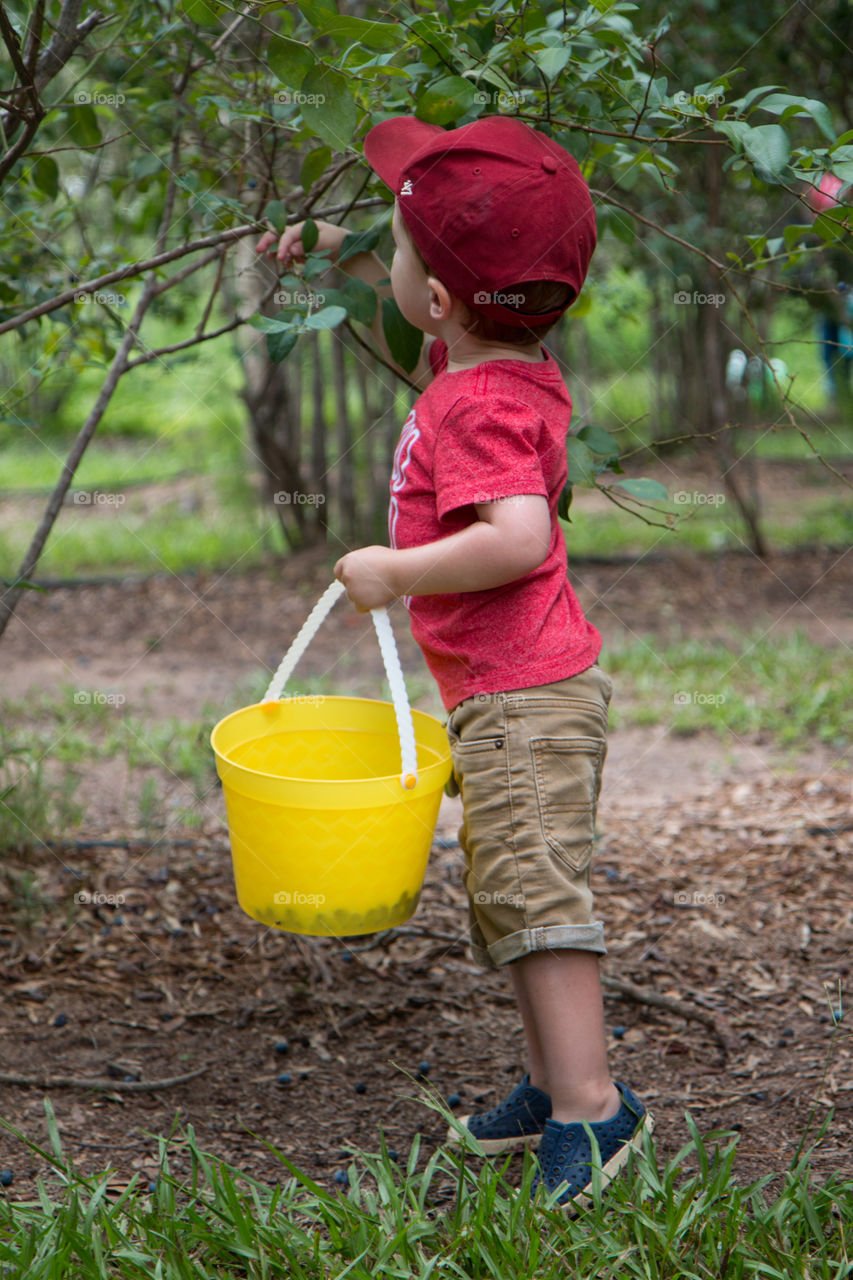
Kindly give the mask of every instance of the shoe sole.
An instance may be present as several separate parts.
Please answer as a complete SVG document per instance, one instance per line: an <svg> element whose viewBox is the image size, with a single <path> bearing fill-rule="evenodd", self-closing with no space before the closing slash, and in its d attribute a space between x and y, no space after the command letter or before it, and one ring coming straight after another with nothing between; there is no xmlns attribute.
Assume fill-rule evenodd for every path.
<svg viewBox="0 0 853 1280"><path fill-rule="evenodd" d="M646 1111L645 1115L632 1136L601 1169L601 1187L603 1191L626 1164L632 1152L641 1148L643 1132L652 1134L654 1130L654 1118L651 1112ZM578 1193L564 1204L556 1206L572 1214L576 1214L593 1204L593 1195L585 1190Z"/></svg>
<svg viewBox="0 0 853 1280"><path fill-rule="evenodd" d="M522 1150L526 1147L534 1148L538 1146L542 1136L541 1132L515 1137L492 1139L482 1139L472 1133L472 1137L477 1141L486 1155L496 1155L517 1150ZM449 1127L446 1139L447 1143L461 1145L460 1138L455 1128ZM471 1115L459 1116L459 1123L467 1127L467 1122L471 1119Z"/></svg>

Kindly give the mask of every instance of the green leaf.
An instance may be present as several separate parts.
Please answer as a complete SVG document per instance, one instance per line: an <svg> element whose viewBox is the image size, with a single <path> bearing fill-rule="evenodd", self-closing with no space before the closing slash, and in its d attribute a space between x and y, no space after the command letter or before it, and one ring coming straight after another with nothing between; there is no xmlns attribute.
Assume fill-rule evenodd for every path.
<svg viewBox="0 0 853 1280"><path fill-rule="evenodd" d="M813 233L813 228L811 224L797 224L791 223L784 228L783 235L786 250L789 251L805 237Z"/></svg>
<svg viewBox="0 0 853 1280"><path fill-rule="evenodd" d="M551 82L565 68L571 57L571 49L562 45L562 47L550 47L539 50L533 56L533 61L547 79Z"/></svg>
<svg viewBox="0 0 853 1280"><path fill-rule="evenodd" d="M294 329L294 325L299 324L299 317L295 318L283 319L256 314L248 319L248 323L254 328L265 334L276 334Z"/></svg>
<svg viewBox="0 0 853 1280"><path fill-rule="evenodd" d="M42 156L37 159L32 171L33 180L37 188L50 197L55 198L58 192L58 179L59 171L56 163L50 156Z"/></svg>
<svg viewBox="0 0 853 1280"><path fill-rule="evenodd" d="M571 485L567 484L563 489L558 500L558 516L566 522L571 523L570 511L573 495L573 489Z"/></svg>
<svg viewBox="0 0 853 1280"><path fill-rule="evenodd" d="M423 332L408 322L402 314L394 299L382 298L382 321L384 334L392 359L408 373L412 372L417 364L423 340Z"/></svg>
<svg viewBox="0 0 853 1280"><path fill-rule="evenodd" d="M745 238L751 249L756 260L760 259L763 255L767 244L767 239L766 235L745 235Z"/></svg>
<svg viewBox="0 0 853 1280"><path fill-rule="evenodd" d="M366 48L384 50L395 49L403 44L406 38L406 30L397 24L379 22L337 13L323 14L316 13L309 20L317 29L319 34L331 37L340 45L355 43L362 45Z"/></svg>
<svg viewBox="0 0 853 1280"><path fill-rule="evenodd" d="M429 123L443 125L452 123L469 112L477 100L477 92L470 80L454 75L442 76L427 87L417 100L415 111L417 118Z"/></svg>
<svg viewBox="0 0 853 1280"><path fill-rule="evenodd" d="M842 207L819 213L815 219L813 230L826 242L831 242L842 238L845 234L845 228L839 220L839 214L843 217L847 216L848 211Z"/></svg>
<svg viewBox="0 0 853 1280"><path fill-rule="evenodd" d="M577 432L577 438L583 441L594 453L606 458L618 456L618 445L612 436L605 430L593 424L587 424Z"/></svg>
<svg viewBox="0 0 853 1280"><path fill-rule="evenodd" d="M826 104L818 100L781 93L774 93L757 104L756 110L765 110L781 116L782 122L793 116L807 115L812 118L830 142L835 142L835 131L830 111Z"/></svg>
<svg viewBox="0 0 853 1280"><path fill-rule="evenodd" d="M270 40L267 52L267 62L277 80L292 92L300 87L306 75L315 65L315 57L308 46L282 36L275 36Z"/></svg>
<svg viewBox="0 0 853 1280"><path fill-rule="evenodd" d="M757 168L774 177L779 176L787 164L790 157L791 148L787 133L780 125L765 125L747 129L742 136L742 142L745 153Z"/></svg>
<svg viewBox="0 0 853 1280"><path fill-rule="evenodd" d="M619 209L611 208L608 212L606 223L607 227L617 239L630 246L635 242L635 226L633 218Z"/></svg>
<svg viewBox="0 0 853 1280"><path fill-rule="evenodd" d="M377 295L374 289L364 281L357 278L350 278L342 289L324 289L322 293L324 304L332 304L344 307L350 319L355 320L368 326L372 325L376 313Z"/></svg>
<svg viewBox="0 0 853 1280"><path fill-rule="evenodd" d="M265 218L271 222L276 232L280 234L284 232L287 221L287 215L283 204L279 201L270 201L266 207L264 214Z"/></svg>
<svg viewBox="0 0 853 1280"><path fill-rule="evenodd" d="M157 155L149 152L137 157L131 165L129 170L131 178L137 181L153 175L166 167Z"/></svg>
<svg viewBox="0 0 853 1280"><path fill-rule="evenodd" d="M309 217L304 221L301 236L303 248L307 254L315 247L319 238L319 230L315 221Z"/></svg>
<svg viewBox="0 0 853 1280"><path fill-rule="evenodd" d="M96 113L90 104L78 104L66 109L67 122L67 131L74 142L81 146L88 147L95 146L101 142L101 138Z"/></svg>
<svg viewBox="0 0 853 1280"><path fill-rule="evenodd" d="M305 317L304 327L314 330L323 330L337 327L347 316L346 309L342 306L333 305L325 306L322 310Z"/></svg>
<svg viewBox="0 0 853 1280"><path fill-rule="evenodd" d="M358 119L358 108L350 93L345 77L332 68L320 64L307 73L300 92L306 98L300 102L302 118L307 127L335 150L343 153L351 143Z"/></svg>
<svg viewBox="0 0 853 1280"><path fill-rule="evenodd" d="M742 145L744 135L749 131L750 126L742 121L716 120L710 120L709 123L715 131L721 133L725 136L739 149Z"/></svg>
<svg viewBox="0 0 853 1280"><path fill-rule="evenodd" d="M591 449L583 441L571 435L567 441L568 475L568 484L580 484L586 487L593 487L600 468Z"/></svg>
<svg viewBox="0 0 853 1280"><path fill-rule="evenodd" d="M372 227L365 230L353 233L348 233L344 239L337 259L338 265L358 253L374 250L381 239L381 228Z"/></svg>
<svg viewBox="0 0 853 1280"><path fill-rule="evenodd" d="M666 487L658 481L648 478L630 478L614 482L614 487L618 486L632 496L643 499L653 500L657 499L666 500L668 496Z"/></svg>
<svg viewBox="0 0 853 1280"><path fill-rule="evenodd" d="M338 16L337 8L333 0L298 0L298 7L307 21L313 26L318 28L325 22Z"/></svg>
<svg viewBox="0 0 853 1280"><path fill-rule="evenodd" d="M209 0L183 0L182 7L190 21L203 26L217 26L220 20L216 10L216 6Z"/></svg>
<svg viewBox="0 0 853 1280"><path fill-rule="evenodd" d="M759 86L751 90L742 98L735 100L727 105L743 114L747 109L757 98L766 93L773 91L782 87L777 85L766 85Z"/></svg>
<svg viewBox="0 0 853 1280"><path fill-rule="evenodd" d="M318 178L324 174L331 160L332 152L329 146L324 145L316 148L308 153L302 166L300 174L300 182L305 193L309 192L311 187Z"/></svg>
<svg viewBox="0 0 853 1280"><path fill-rule="evenodd" d="M847 160L832 164L832 173L846 183L853 182L853 161Z"/></svg>
<svg viewBox="0 0 853 1280"><path fill-rule="evenodd" d="M298 332L294 329L274 333L268 333L267 338L267 350L269 357L274 363L278 364L292 351L298 340Z"/></svg>
<svg viewBox="0 0 853 1280"><path fill-rule="evenodd" d="M311 280L328 271L332 264L329 250L322 253L323 254L315 255L310 254L306 256L302 273L305 280Z"/></svg>

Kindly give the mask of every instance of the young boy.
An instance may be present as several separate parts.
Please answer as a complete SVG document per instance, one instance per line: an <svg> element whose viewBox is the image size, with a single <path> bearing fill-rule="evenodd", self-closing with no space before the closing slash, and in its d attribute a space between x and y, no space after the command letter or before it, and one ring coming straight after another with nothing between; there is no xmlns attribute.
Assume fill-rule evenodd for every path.
<svg viewBox="0 0 853 1280"><path fill-rule="evenodd" d="M566 1181L559 1203L580 1205L589 1199L593 1151L585 1121L599 1144L605 1186L654 1122L635 1093L609 1076L599 966L605 948L602 922L592 919L589 874L612 683L596 662L602 637L585 618L568 580L565 544L556 506L567 475L566 444L572 405L558 366L540 341L580 292L596 242L595 215L587 186L573 157L548 137L513 118L493 115L449 132L411 117L391 117L365 136L365 158L395 195L391 292L405 318L430 336L411 379L423 391L406 419L394 459L389 517L390 547L369 546L342 556L334 570L358 610L365 611L404 598L413 633L440 688L464 818L460 831L473 953L487 967L509 966L527 1041L529 1073L494 1110L462 1118L489 1155L538 1142L539 1181L551 1192ZM375 254L349 258L342 268L375 284L387 271ZM281 236L277 256L283 263L302 250L299 223ZM346 231L321 222L318 248L337 251ZM268 232L256 247L262 252L278 237ZM387 354L379 317L373 335Z"/></svg>

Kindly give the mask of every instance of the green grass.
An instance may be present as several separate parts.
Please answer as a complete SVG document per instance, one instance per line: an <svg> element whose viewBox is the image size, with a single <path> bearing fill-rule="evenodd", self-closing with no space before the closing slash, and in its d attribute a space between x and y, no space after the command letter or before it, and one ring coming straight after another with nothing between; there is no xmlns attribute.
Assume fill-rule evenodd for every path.
<svg viewBox="0 0 853 1280"><path fill-rule="evenodd" d="M779 634L757 630L723 640L689 639L662 645L659 638L651 635L606 647L601 658L602 666L615 677L616 690L611 710L612 727L628 724L668 723L675 734L688 734L707 729L724 739L758 733L770 736L781 745L806 748L816 740L842 750L853 739L853 667L848 661L846 648L820 646L800 631Z"/></svg>
<svg viewBox="0 0 853 1280"><path fill-rule="evenodd" d="M378 1153L352 1149L346 1189L314 1181L269 1143L264 1143L282 1164L279 1182L273 1188L199 1149L192 1127L158 1140L158 1172L153 1192L139 1173L119 1196L108 1197L109 1171L83 1178L64 1154L50 1100L45 1099L50 1148L40 1147L3 1120L3 1127L53 1169L54 1191L39 1177L37 1200L19 1202L7 1192L0 1201L0 1272L5 1280L211 1280L344 1280L469 1278L473 1280L565 1280L565 1276L603 1280L715 1280L719 1277L838 1278L848 1275L853 1251L853 1181L835 1174L822 1184L811 1174L807 1149L786 1171L745 1183L737 1177L737 1135L721 1130L701 1135L689 1113L684 1113L689 1139L672 1159L660 1161L649 1138L628 1172L614 1180L603 1197L595 1179L592 1205L575 1220L548 1204L532 1206L528 1195L535 1166L528 1152L519 1190L506 1181L508 1164L477 1159L470 1137L464 1150L440 1146L427 1160L416 1136L406 1157L394 1162L382 1140ZM452 1118L436 1097L421 1098L445 1119ZM190 1164L185 1174L171 1173L172 1159Z"/></svg>
<svg viewBox="0 0 853 1280"><path fill-rule="evenodd" d="M214 570L236 566L245 570L284 550L283 536L274 515L262 508L250 485L231 469L211 477L190 501L165 495L155 510L141 494L128 490L119 506L111 495L122 494L113 477L111 489L106 478L76 487L110 495L109 501L83 507L65 506L40 562L35 578L171 571ZM681 520L676 530L644 524L637 517L579 489L569 523L563 524L570 558L637 555L649 550L667 551L685 547L704 552L744 548L748 539L742 522L728 499L716 507L696 498L686 505L672 496L688 490L671 481L669 502L660 505ZM793 509L769 502L764 527L772 545L781 548L817 545L848 546L853 542L853 506L841 496L805 498ZM27 547L35 526L21 522L0 532L0 576L12 576ZM721 492L720 486L711 485L708 494ZM655 513L651 518L660 523L664 516Z"/></svg>
<svg viewBox="0 0 853 1280"><path fill-rule="evenodd" d="M757 629L713 640L688 639L665 642L652 634L606 645L601 664L616 680L610 727L665 724L677 735L709 731L726 743L759 734L790 750L806 749L818 742L842 752L853 740L853 670L844 649L817 644L801 631L778 634ZM171 786L178 780L188 784L187 804L174 818L189 827L201 821L201 802L216 781L209 737L213 725L226 713L262 699L270 674L260 671L237 685L226 705L206 704L199 720L155 719L111 701L109 690L94 694L70 687L5 703L0 738L0 843L22 850L73 826L80 819L73 795L88 761L124 759L132 772L150 771L138 803L139 821L144 828L161 821L160 784ZM310 682L291 681L288 692L389 698L386 690L359 670L355 657L347 670ZM416 677L407 683L412 704L442 719L443 713L432 680Z"/></svg>

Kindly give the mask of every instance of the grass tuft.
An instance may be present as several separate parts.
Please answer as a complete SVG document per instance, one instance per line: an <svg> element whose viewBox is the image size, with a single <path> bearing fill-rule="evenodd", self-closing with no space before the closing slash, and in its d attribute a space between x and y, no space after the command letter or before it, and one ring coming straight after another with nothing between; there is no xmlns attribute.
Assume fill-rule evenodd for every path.
<svg viewBox="0 0 853 1280"><path fill-rule="evenodd" d="M200 1150L191 1125L158 1139L158 1172L153 1191L139 1174L122 1186L110 1170L85 1178L63 1153L51 1104L45 1099L50 1147L42 1148L3 1119L0 1124L52 1169L54 1187L39 1179L35 1200L0 1199L0 1272L6 1280L82 1280L118 1276L126 1280L207 1280L327 1280L331 1278L421 1280L431 1277L559 1279L568 1275L610 1280L708 1280L712 1277L839 1277L849 1273L853 1232L853 1181L834 1175L821 1185L811 1177L808 1151L800 1152L785 1173L741 1185L736 1177L737 1135L720 1129L702 1135L689 1112L684 1115L689 1138L675 1156L662 1164L650 1137L605 1192L595 1188L592 1205L577 1217L529 1200L535 1159L527 1152L518 1189L509 1182L509 1164L479 1159L471 1149L439 1146L427 1157L417 1134L406 1159L391 1159L383 1136L375 1152L352 1148L346 1187L325 1186L299 1169L284 1152L264 1142L281 1166L281 1177L271 1186ZM452 1124L454 1116L424 1088L421 1101ZM180 1159L190 1167L181 1175L171 1169Z"/></svg>

